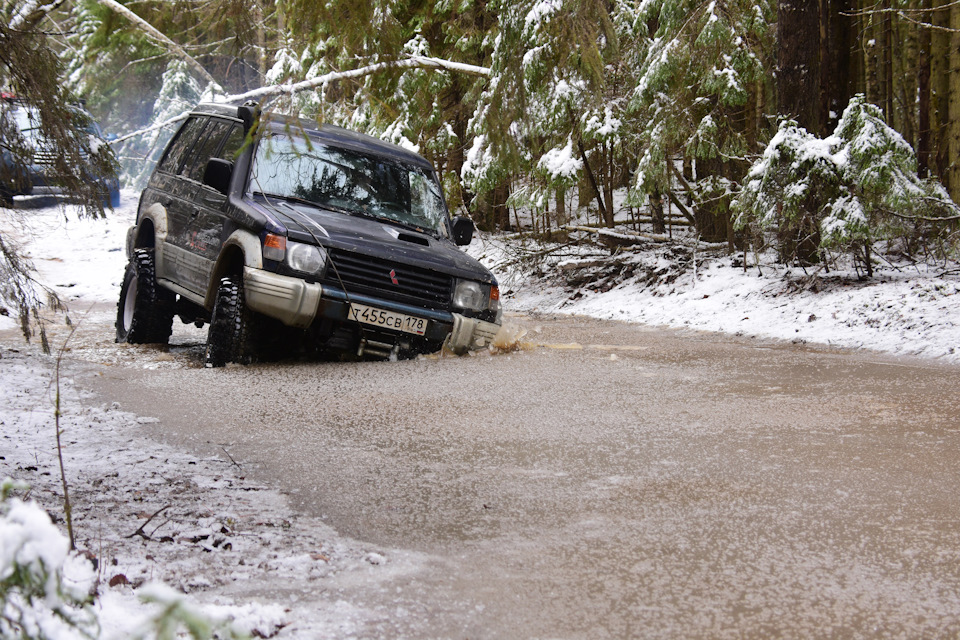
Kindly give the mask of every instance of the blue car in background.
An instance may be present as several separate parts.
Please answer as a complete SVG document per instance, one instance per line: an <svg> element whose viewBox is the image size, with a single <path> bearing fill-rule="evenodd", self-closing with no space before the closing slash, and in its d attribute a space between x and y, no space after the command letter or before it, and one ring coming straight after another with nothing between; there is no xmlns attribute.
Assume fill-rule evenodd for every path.
<svg viewBox="0 0 960 640"><path fill-rule="evenodd" d="M6 134L0 143L0 206L12 207L14 195L36 195L52 193L62 193L63 176L58 174L52 149L42 132L40 116L36 108L8 97L5 110L6 121L3 127L4 132L19 132L20 139L16 141L8 140ZM106 144L105 136L93 116L78 105L70 108L76 114L78 125L83 127L87 144L81 155L85 159L101 144ZM86 179L97 182L101 187L104 206L117 207L120 202L120 187L118 177L113 173L104 175L91 164L84 170Z"/></svg>

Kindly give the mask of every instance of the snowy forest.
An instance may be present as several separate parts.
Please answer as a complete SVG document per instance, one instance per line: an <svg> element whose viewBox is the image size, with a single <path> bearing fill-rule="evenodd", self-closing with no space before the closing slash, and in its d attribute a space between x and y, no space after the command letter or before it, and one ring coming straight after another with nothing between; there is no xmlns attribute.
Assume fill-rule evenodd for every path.
<svg viewBox="0 0 960 640"><path fill-rule="evenodd" d="M737 0L439 0L431 1L177 0L121 2L114 0L19 0L5 4L3 44L52 51L53 72L119 139L113 147L126 187L140 187L183 113L200 100L256 99L265 106L359 130L414 149L429 159L441 174L450 209L471 216L481 230L527 229L545 235L573 220L599 227L646 224L656 234L677 223L704 240L737 248L774 244L782 260L815 263L835 251L870 264L870 247L883 240L894 251L946 260L956 256L960 186L960 4L935 0L741 2ZM6 92L24 91L16 56L3 58Z"/></svg>

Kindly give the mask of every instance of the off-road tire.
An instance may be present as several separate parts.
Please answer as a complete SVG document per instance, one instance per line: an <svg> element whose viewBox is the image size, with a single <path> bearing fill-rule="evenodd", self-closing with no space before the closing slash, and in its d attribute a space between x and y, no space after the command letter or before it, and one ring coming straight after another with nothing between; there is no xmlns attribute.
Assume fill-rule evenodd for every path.
<svg viewBox="0 0 960 640"><path fill-rule="evenodd" d="M205 367L221 367L230 362L248 364L254 361L257 355L256 339L257 335L258 316L246 307L243 288L242 278L238 276L228 276L221 280L216 296L209 327L205 355Z"/></svg>
<svg viewBox="0 0 960 640"><path fill-rule="evenodd" d="M155 274L154 249L136 249L132 258L127 266L120 294L116 323L116 341L141 344L152 343L167 343L171 334L175 303L175 295L157 284Z"/></svg>

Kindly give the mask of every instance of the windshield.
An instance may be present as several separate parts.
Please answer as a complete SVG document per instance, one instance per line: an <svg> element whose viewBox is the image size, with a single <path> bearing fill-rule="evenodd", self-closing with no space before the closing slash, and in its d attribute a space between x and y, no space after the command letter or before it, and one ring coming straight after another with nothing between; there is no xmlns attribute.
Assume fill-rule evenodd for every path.
<svg viewBox="0 0 960 640"><path fill-rule="evenodd" d="M40 130L40 119L39 114L33 109L19 108L14 110L14 113L17 126L26 140L30 142L41 139Z"/></svg>
<svg viewBox="0 0 960 640"><path fill-rule="evenodd" d="M432 174L382 159L328 146L300 137L273 135L263 139L257 148L252 175L252 189L267 195L304 200L331 209L390 221L436 233L445 234L446 211L439 187Z"/></svg>
<svg viewBox="0 0 960 640"><path fill-rule="evenodd" d="M45 143L45 138L41 131L41 120L40 115L34 107L24 106L26 107L15 107L13 113L17 127L27 142L36 143ZM78 129L102 139L102 132L99 126L90 115L79 109L71 108L71 118L79 125Z"/></svg>

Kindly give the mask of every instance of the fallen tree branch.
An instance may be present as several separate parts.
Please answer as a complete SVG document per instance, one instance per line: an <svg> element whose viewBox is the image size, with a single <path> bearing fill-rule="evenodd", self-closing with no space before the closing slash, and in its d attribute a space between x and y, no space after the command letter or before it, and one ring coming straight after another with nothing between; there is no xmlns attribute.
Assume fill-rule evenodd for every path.
<svg viewBox="0 0 960 640"><path fill-rule="evenodd" d="M615 244L627 245L632 244L638 244L646 241L681 244L710 248L727 248L727 243L708 243L698 239L694 240L675 238L666 235L637 233L638 232L624 233L605 228L597 228L579 225L565 225L563 229L586 232L598 235L600 240Z"/></svg>
<svg viewBox="0 0 960 640"><path fill-rule="evenodd" d="M152 515L133 533L124 537L128 539L133 537L139 535L145 539L150 540L151 538L144 531L145 527L157 516L161 513L170 508L173 505L166 505Z"/></svg>
<svg viewBox="0 0 960 640"><path fill-rule="evenodd" d="M242 470L242 468L240 464L236 462L236 461L229 452L224 446L221 446L222 449L227 456L234 465L238 468Z"/></svg>
<svg viewBox="0 0 960 640"><path fill-rule="evenodd" d="M258 101L268 98L283 95L291 95L320 87L330 82L361 77L389 69L414 69L421 68L452 71L474 76L489 77L491 73L489 68L422 56L414 56L406 59L381 62L351 70L332 72L296 83L274 85L226 97L222 100L227 103L244 102L250 100Z"/></svg>
<svg viewBox="0 0 960 640"><path fill-rule="evenodd" d="M292 95L317 88L334 81L357 78L390 69L411 69L418 68L444 70L489 78L491 72L489 68L427 57L416 56L407 59L383 62L351 70L330 73L297 83L273 85L243 93L218 98L218 102L239 104L249 101L260 101L283 95ZM140 130L116 138L110 144L116 144L132 138L150 133L185 120L191 111L185 111L175 117ZM113 2L116 0L99 0L103 2Z"/></svg>
<svg viewBox="0 0 960 640"><path fill-rule="evenodd" d="M196 59L191 56L179 45L165 35L148 22L126 7L115 0L96 0L99 4L122 16L131 22L151 39L167 48L196 72L206 81L220 87L219 83L212 76Z"/></svg>

